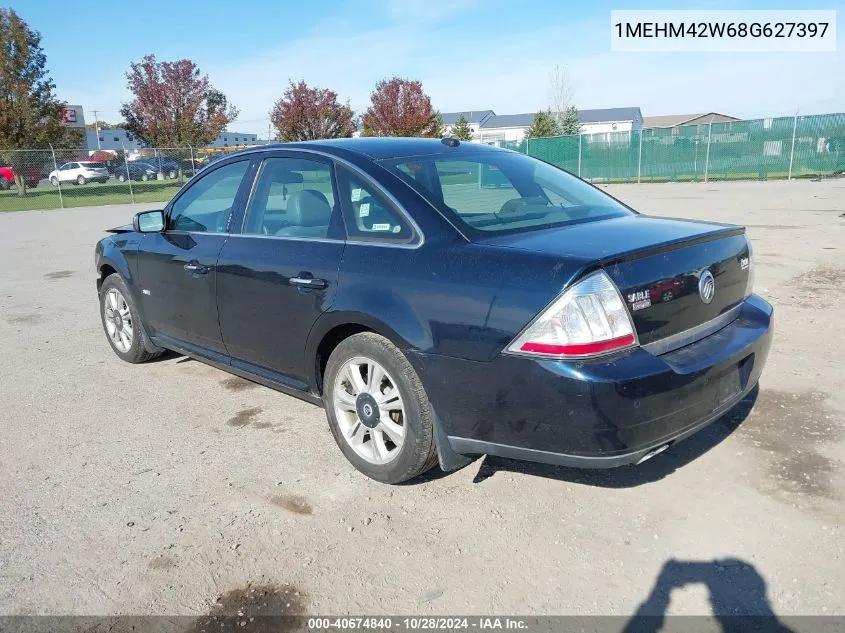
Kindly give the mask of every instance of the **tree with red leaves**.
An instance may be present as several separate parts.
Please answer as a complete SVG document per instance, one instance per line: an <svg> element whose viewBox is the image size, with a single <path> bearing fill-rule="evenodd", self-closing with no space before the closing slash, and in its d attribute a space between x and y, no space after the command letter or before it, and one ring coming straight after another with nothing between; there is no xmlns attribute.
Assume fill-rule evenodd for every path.
<svg viewBox="0 0 845 633"><path fill-rule="evenodd" d="M224 94L211 86L208 76L202 74L197 66L191 60L185 59L173 62L158 62L153 54L145 56L139 63L131 63L127 75L128 87L135 97L130 103L123 104L121 111L127 130L150 146L177 146L210 144L237 116L238 110L229 104Z"/></svg>
<svg viewBox="0 0 845 633"><path fill-rule="evenodd" d="M0 149L0 165L10 165L19 198L26 195L27 173L34 173L32 180L38 180L41 169L49 154L36 149L54 147L82 147L83 135L78 131L62 124L64 103L56 97L54 84L46 67L46 57L41 46L41 34L33 29L12 9L0 8ZM8 181L4 178L1 184L5 188Z"/></svg>
<svg viewBox="0 0 845 633"><path fill-rule="evenodd" d="M335 92L329 89L311 88L302 79L298 84L290 83L282 98L277 101L270 113L270 118L277 131L281 141L300 141L333 138L350 138L355 129L352 110L348 105L339 103Z"/></svg>
<svg viewBox="0 0 845 633"><path fill-rule="evenodd" d="M432 107L431 100L425 93L419 81L395 77L378 82L371 96L371 104L362 118L364 136L395 136L414 137L418 136L433 137L439 136L442 128L442 121L438 122L438 114Z"/></svg>

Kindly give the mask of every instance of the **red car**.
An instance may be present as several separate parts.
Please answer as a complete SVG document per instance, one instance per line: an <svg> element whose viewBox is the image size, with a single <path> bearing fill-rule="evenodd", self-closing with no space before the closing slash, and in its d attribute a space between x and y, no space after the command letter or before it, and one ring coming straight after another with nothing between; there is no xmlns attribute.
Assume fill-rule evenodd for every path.
<svg viewBox="0 0 845 633"><path fill-rule="evenodd" d="M36 167L29 167L24 170L23 176L26 187L31 188L37 187L41 177L40 169ZM14 183L14 173L11 166L0 166L0 190L8 190Z"/></svg>
<svg viewBox="0 0 845 633"><path fill-rule="evenodd" d="M683 293L685 288L685 282L683 278L675 278L658 282L649 287L649 296L651 303L667 302L672 300Z"/></svg>

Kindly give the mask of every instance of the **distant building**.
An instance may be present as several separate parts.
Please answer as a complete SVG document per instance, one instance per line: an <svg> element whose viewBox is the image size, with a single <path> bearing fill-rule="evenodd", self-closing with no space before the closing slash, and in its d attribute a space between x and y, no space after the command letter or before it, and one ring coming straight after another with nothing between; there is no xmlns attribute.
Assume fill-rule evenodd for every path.
<svg viewBox="0 0 845 633"><path fill-rule="evenodd" d="M639 107L624 107L603 109L578 110L578 118L581 123L581 133L587 135L606 134L603 140L610 141L614 140L625 141L628 136L617 133L641 129L643 125L643 118ZM522 141L534 118L535 113L523 113L521 114L497 115L488 116L481 124L477 134L474 134L474 140L490 144L503 141ZM602 140L601 137L593 136L591 140Z"/></svg>
<svg viewBox="0 0 845 633"><path fill-rule="evenodd" d="M707 113L668 115L651 116L643 118L643 128L675 128L687 125L695 125L735 121L741 120L735 117L714 112Z"/></svg>
<svg viewBox="0 0 845 633"><path fill-rule="evenodd" d="M605 141L624 140L623 136L614 133L640 130L643 126L643 117L639 107L621 107L604 109L578 110L578 118L582 125L581 134L589 135L606 134ZM602 140L594 135L590 140Z"/></svg>
<svg viewBox="0 0 845 633"><path fill-rule="evenodd" d="M206 147L215 147L215 148L236 146L243 145L250 145L255 144L258 140L258 135L254 134L224 131L210 144Z"/></svg>
<svg viewBox="0 0 845 633"><path fill-rule="evenodd" d="M125 150L129 152L143 149L145 145L123 128L102 128L98 130L86 129L86 146L89 151L98 149L114 151Z"/></svg>
<svg viewBox="0 0 845 633"><path fill-rule="evenodd" d="M496 114L491 110L477 110L475 111L454 112L442 113L441 115L444 126L444 134L449 135L459 116L463 115L471 131L474 135L486 121Z"/></svg>
<svg viewBox="0 0 845 633"><path fill-rule="evenodd" d="M102 128L98 131L86 129L86 146L89 151L100 149L114 151L125 150L130 153L146 148L145 144L123 128ZM258 134L224 131L210 144L204 147L213 147L218 148L258 144Z"/></svg>
<svg viewBox="0 0 845 633"><path fill-rule="evenodd" d="M504 141L519 141L523 139L534 118L534 113L526 113L522 114L494 115L488 118L480 127L477 134L473 135L474 139L484 143L491 144Z"/></svg>

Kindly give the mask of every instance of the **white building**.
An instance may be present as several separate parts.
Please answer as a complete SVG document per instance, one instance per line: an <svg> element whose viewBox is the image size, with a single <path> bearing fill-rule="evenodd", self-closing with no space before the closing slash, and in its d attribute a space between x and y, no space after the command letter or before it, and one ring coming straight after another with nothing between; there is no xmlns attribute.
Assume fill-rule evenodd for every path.
<svg viewBox="0 0 845 633"><path fill-rule="evenodd" d="M468 124L470 131L475 135L478 131L483 123L496 114L491 110L470 111L442 113L441 116L444 126L444 135L450 135L453 127L459 117L463 115Z"/></svg>
<svg viewBox="0 0 845 633"><path fill-rule="evenodd" d="M145 144L123 128L102 128L98 131L86 129L86 146L89 151L100 149L114 151L125 150L131 152L146 148ZM224 131L210 144L204 147L213 147L218 148L257 144L258 134Z"/></svg>
<svg viewBox="0 0 845 633"><path fill-rule="evenodd" d="M587 135L606 134L604 138L593 136L591 140L625 140L626 136L616 133L642 129L643 119L639 106L619 108L578 110L578 118L581 125L581 133ZM522 141L534 118L534 112L508 115L491 115L481 122L477 132L473 134L473 140L490 144L506 141Z"/></svg>

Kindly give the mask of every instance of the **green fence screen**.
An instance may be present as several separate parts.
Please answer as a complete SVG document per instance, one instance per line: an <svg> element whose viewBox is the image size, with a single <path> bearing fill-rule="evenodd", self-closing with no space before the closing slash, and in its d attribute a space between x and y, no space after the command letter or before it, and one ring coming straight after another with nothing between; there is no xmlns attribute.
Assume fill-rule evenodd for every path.
<svg viewBox="0 0 845 633"><path fill-rule="evenodd" d="M748 120L609 133L537 138L500 143L502 147L522 152L554 164L588 180L599 182L653 182L758 179L837 175L845 172L845 114L820 115Z"/></svg>

